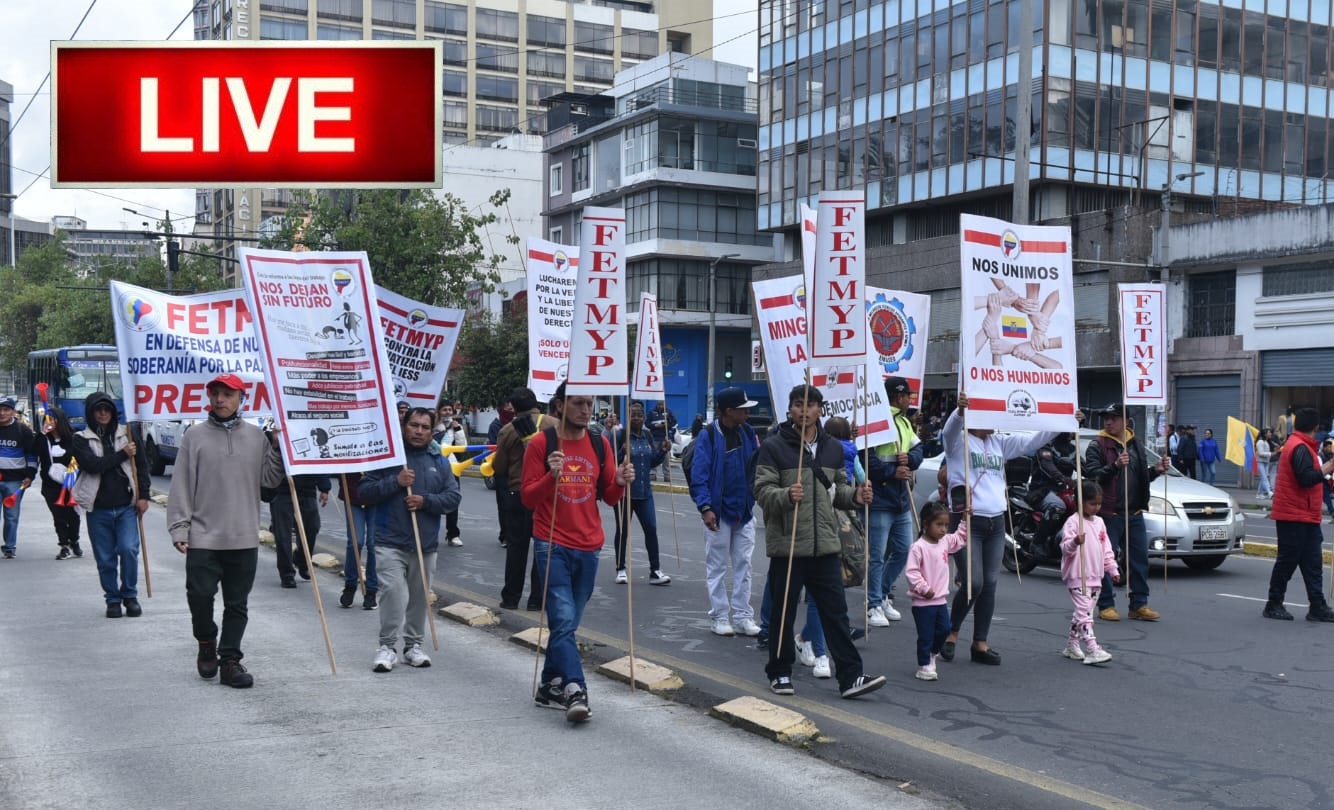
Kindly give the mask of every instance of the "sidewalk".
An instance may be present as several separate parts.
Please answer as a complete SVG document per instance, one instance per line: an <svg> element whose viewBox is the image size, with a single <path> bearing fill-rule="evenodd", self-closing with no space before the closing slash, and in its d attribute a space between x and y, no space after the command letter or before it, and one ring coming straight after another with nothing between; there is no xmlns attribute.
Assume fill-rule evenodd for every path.
<svg viewBox="0 0 1334 810"><path fill-rule="evenodd" d="M41 498L25 497L17 559L0 561L0 695L0 806L10 810L107 807L182 808L218 803L231 807L314 808L333 810L384 806L482 808L690 807L707 802L722 807L897 808L925 810L942 806L725 725L702 713L589 673L593 720L584 726L569 726L559 712L538 710L530 699L535 657L531 651L436 616L441 648L429 669L398 667L388 675L370 672L380 613L337 608L341 578L317 572L339 672L332 676L309 585L283 591L271 574L273 549L262 547L244 648L256 687L237 691L197 677L183 582L183 558L169 546L163 509L155 505L145 517L154 596L148 599L140 577L143 618L107 620L88 540L84 559L56 562L54 532Z"/></svg>

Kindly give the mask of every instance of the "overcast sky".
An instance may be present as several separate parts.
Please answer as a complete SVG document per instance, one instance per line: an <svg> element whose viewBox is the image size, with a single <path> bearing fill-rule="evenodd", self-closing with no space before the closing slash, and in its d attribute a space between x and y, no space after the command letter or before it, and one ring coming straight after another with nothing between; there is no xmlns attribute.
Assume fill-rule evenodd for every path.
<svg viewBox="0 0 1334 810"><path fill-rule="evenodd" d="M37 90L50 68L50 41L70 38L91 0L0 0L0 79L15 87L11 115L15 119L31 100L32 104L12 133L13 184L15 192L23 192L15 204L15 213L23 218L47 222L54 215L74 215L85 219L92 228L139 227L143 219L158 220L170 209L173 219L194 214L193 189L53 190L45 175L50 162L50 81ZM189 12L192 0L93 0L93 7L75 38L79 40L164 40ZM720 18L715 31L716 50L709 57L756 67L756 15L740 13L755 7L755 0L715 0L715 11ZM193 20L186 19L172 40L193 39ZM177 227L192 227L192 220L177 221ZM144 216L127 213L121 207L134 208Z"/></svg>

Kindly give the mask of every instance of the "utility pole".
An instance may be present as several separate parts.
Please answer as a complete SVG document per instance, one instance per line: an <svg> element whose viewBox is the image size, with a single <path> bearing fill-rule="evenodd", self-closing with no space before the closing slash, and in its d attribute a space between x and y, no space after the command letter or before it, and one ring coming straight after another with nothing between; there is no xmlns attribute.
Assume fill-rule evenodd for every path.
<svg viewBox="0 0 1334 810"><path fill-rule="evenodd" d="M10 201L8 218L9 220L8 234L9 238L9 255L11 268L16 267L16 240L15 236L17 227L17 219L14 210L14 205L19 195L12 193L0 193L0 199L6 199Z"/></svg>
<svg viewBox="0 0 1334 810"><path fill-rule="evenodd" d="M1012 211L1012 221L1020 225L1029 224L1029 174L1032 124L1032 88L1034 11L1033 0L1020 0L1020 41L1018 55L1018 80L1015 131L1015 154Z"/></svg>
<svg viewBox="0 0 1334 810"><path fill-rule="evenodd" d="M1162 281L1167 282L1167 266L1170 261L1170 226L1172 207L1172 187L1176 182L1204 175L1203 170L1194 172L1177 174L1163 186L1161 202L1162 208L1160 230L1158 245L1158 259L1157 263L1161 269Z"/></svg>
<svg viewBox="0 0 1334 810"><path fill-rule="evenodd" d="M706 391L706 414L716 418L714 412L714 377L716 326L716 309L717 305L716 286L716 266L726 259L739 257L738 253L729 253L718 257L712 260L709 267L709 324L707 354Z"/></svg>

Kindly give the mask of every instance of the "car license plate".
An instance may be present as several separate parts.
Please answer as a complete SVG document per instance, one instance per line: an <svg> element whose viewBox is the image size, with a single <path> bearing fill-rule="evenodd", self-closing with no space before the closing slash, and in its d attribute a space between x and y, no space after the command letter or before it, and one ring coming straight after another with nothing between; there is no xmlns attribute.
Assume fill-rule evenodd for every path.
<svg viewBox="0 0 1334 810"><path fill-rule="evenodd" d="M1200 528L1199 537L1200 541L1212 541L1227 540L1229 536L1227 526L1206 526Z"/></svg>

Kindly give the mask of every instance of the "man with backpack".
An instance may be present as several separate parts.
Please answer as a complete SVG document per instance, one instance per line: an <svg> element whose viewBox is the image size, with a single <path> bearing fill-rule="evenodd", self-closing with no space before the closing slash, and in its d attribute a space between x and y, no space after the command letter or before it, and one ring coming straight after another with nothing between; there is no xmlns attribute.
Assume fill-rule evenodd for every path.
<svg viewBox="0 0 1334 810"><path fill-rule="evenodd" d="M721 636L758 636L760 632L751 604L751 561L755 540L753 509L755 501L750 482L759 442L753 429L747 424L749 409L757 405L740 387L729 387L719 392L715 399L717 420L690 444L682 461L691 495L704 523L706 546L706 578L710 602L711 632ZM730 559L733 577L730 594L724 582Z"/></svg>

